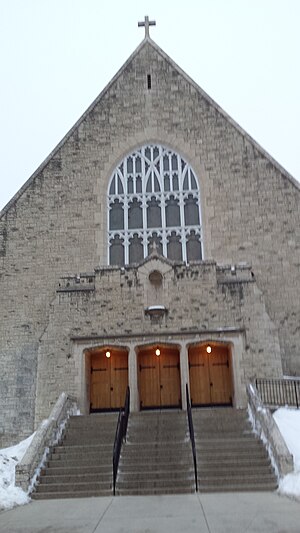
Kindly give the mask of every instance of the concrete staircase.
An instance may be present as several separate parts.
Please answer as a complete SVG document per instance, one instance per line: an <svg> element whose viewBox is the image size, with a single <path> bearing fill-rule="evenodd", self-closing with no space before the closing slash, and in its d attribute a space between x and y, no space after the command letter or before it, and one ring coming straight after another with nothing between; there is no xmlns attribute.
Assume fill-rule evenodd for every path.
<svg viewBox="0 0 300 533"><path fill-rule="evenodd" d="M191 493L195 491L194 471L191 447L189 438L186 411L146 411L129 415L127 441L123 446L120 459L116 490L118 495ZM277 489L277 481L264 446L252 433L246 411L229 408L208 408L206 409L193 409L193 416L196 444L198 471L198 489L202 492L243 491L268 491ZM33 499L67 498L112 495L112 455L117 419L117 413L70 417L62 443L52 450L47 464L41 473L37 487L32 495Z"/></svg>
<svg viewBox="0 0 300 533"><path fill-rule="evenodd" d="M53 449L47 464L42 472L35 492L31 495L33 499L67 498L112 495L112 460L113 446L117 422L117 413L111 414L95 414L88 416L75 416L70 418L65 433L62 443Z"/></svg>
<svg viewBox="0 0 300 533"><path fill-rule="evenodd" d="M246 491L271 491L277 489L277 480L265 448L260 440L256 438L247 419L247 412L243 410L237 410L230 408L208 408L206 409L193 409L193 417L196 445L198 469L198 491L203 492Z"/></svg>
<svg viewBox="0 0 300 533"><path fill-rule="evenodd" d="M116 494L125 495L163 494L182 493L190 493L195 491L195 482L191 446L188 435L187 417L186 412L164 411L146 411L130 415L128 427L127 442L123 446L120 459L116 490Z"/></svg>

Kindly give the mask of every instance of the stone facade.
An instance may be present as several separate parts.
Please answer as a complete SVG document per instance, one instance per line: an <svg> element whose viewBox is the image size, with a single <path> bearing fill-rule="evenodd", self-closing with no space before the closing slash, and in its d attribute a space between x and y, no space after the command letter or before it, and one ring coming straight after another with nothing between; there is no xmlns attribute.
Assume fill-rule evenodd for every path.
<svg viewBox="0 0 300 533"><path fill-rule="evenodd" d="M129 351L129 373L133 374L131 385L132 409L139 410L136 362L138 347L157 344L181 347L182 395L183 399L185 383L189 381L187 365L187 352L190 345L207 341L225 342L232 345L234 393L233 403L240 407L245 406L245 384L258 376L280 377L283 373L277 332L266 311L263 295L257 286L250 268L246 266L237 266L232 273L231 267L219 267L213 262L204 262L187 265L170 262L153 253L140 266L131 266L121 270L116 267L99 268L93 273L67 279L67 283L60 283L56 297L52 304L48 325L40 341L38 364L36 417L38 421L45 417L57 398L57 391L65 387L71 395L78 398L82 412L88 412L89 406L88 397L83 393L88 379L85 373L84 355L88 348L107 346L119 346ZM160 272L162 276L162 286L159 290L149 282L150 272ZM165 309L165 313L158 318L151 316L151 310L155 306Z"/></svg>
<svg viewBox="0 0 300 533"><path fill-rule="evenodd" d="M257 376L275 376L300 373L299 281L300 249L300 186L232 120L150 40L146 38L83 116L41 166L3 210L0 217L1 352L0 365L0 435L4 444L29 434L36 423L46 416L62 391L75 395L85 410L84 383L82 375L84 350L89 346L115 342L129 347L157 340L179 344L183 354L188 343L204 340L227 340L237 351L234 384L238 393L237 406L245 401L244 383ZM204 262L188 265L172 263L152 256L151 261L159 261L164 283L158 303L169 309L161 322L153 323L144 309L157 303L147 276L150 261L122 269L107 266L107 188L112 173L124 156L145 143L159 143L181 154L196 172L200 187ZM223 265L237 265L235 272ZM76 279L75 274L81 272L89 273ZM134 374L133 355L130 373Z"/></svg>

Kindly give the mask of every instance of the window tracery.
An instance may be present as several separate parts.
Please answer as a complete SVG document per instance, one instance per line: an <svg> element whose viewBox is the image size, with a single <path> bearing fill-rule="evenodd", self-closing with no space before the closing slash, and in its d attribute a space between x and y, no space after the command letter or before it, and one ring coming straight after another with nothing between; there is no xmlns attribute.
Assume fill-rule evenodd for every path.
<svg viewBox="0 0 300 533"><path fill-rule="evenodd" d="M149 255L155 241L157 251L169 259L188 261L202 259L201 227L200 196L197 179L192 169L180 155L160 145L152 144L141 147L125 157L113 173L108 188L108 230L109 264L123 266L123 265L138 262Z"/></svg>

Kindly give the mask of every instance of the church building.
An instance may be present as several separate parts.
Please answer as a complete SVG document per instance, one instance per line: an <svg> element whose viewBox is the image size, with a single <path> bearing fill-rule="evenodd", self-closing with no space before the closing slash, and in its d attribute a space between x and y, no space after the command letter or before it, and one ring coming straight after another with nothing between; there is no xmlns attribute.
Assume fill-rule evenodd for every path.
<svg viewBox="0 0 300 533"><path fill-rule="evenodd" d="M123 405L126 388L130 387L131 412L147 409L186 408L186 383L194 407L230 405L236 409L246 407L246 385L257 378L272 378L300 374L300 188L298 183L159 48L149 35L150 20L145 17L145 38L115 76L48 157L0 213L0 284L1 288L0 351L0 445L7 445L29 435L50 412L61 392L74 396L82 414L118 409Z"/></svg>

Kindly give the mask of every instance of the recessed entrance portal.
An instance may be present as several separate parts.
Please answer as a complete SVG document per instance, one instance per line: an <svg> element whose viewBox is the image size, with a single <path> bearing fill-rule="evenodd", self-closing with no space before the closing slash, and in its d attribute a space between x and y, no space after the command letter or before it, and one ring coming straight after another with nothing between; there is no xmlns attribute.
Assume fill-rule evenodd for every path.
<svg viewBox="0 0 300 533"><path fill-rule="evenodd" d="M90 412L95 412L107 410L118 410L124 403L125 396L128 383L128 354L126 350L122 349L117 349L113 347L106 347L91 352L91 368L90 391Z"/></svg>
<svg viewBox="0 0 300 533"><path fill-rule="evenodd" d="M179 350L175 347L160 345L153 345L150 347L144 347L139 350L138 357L139 390L140 400L140 409L159 408L181 407L180 365Z"/></svg>
<svg viewBox="0 0 300 533"><path fill-rule="evenodd" d="M207 344L190 346L188 354L189 360L190 393L191 399L192 406L219 405L232 405L232 391L231 364L229 347L224 344Z"/></svg>

